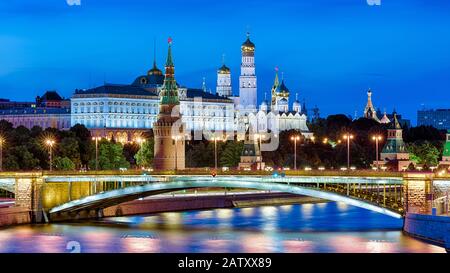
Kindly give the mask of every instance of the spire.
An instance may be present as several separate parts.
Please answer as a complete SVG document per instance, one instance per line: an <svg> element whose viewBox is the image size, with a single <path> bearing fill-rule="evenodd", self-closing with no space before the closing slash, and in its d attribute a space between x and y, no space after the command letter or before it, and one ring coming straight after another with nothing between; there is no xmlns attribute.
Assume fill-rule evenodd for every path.
<svg viewBox="0 0 450 273"><path fill-rule="evenodd" d="M169 48L168 46L168 54L166 62L166 67L172 67L174 66L172 58L172 52L171 47L172 43L172 39L170 36L168 39Z"/></svg>
<svg viewBox="0 0 450 273"><path fill-rule="evenodd" d="M166 106L171 106L180 104L179 103L178 90L175 79L174 74L174 65L172 59L172 55L171 48L172 40L170 37L168 40L168 53L165 70L165 76L163 86L160 93L161 100L160 109L160 113L162 112L171 111L171 107L167 108Z"/></svg>
<svg viewBox="0 0 450 273"><path fill-rule="evenodd" d="M206 92L207 88L206 87L206 83L205 79L207 78L203 77L202 88L203 92Z"/></svg>
<svg viewBox="0 0 450 273"><path fill-rule="evenodd" d="M278 72L279 69L277 65L275 68L276 75L275 73L274 87L278 87L279 83Z"/></svg>
<svg viewBox="0 0 450 273"><path fill-rule="evenodd" d="M397 114L395 113L394 113L393 128L394 129L402 129L402 128L397 118Z"/></svg>
<svg viewBox="0 0 450 273"><path fill-rule="evenodd" d="M298 101L298 93L297 91L295 97L296 101Z"/></svg>
<svg viewBox="0 0 450 273"><path fill-rule="evenodd" d="M153 54L154 52L153 57L153 68L157 68L156 65L156 40L154 37L154 50Z"/></svg>
<svg viewBox="0 0 450 273"><path fill-rule="evenodd" d="M374 106L373 105L371 97L372 96L372 92L370 88L369 88L367 92L367 102L366 106L364 110L364 117L370 119L372 119L379 122L379 120L377 116L377 111L376 111Z"/></svg>

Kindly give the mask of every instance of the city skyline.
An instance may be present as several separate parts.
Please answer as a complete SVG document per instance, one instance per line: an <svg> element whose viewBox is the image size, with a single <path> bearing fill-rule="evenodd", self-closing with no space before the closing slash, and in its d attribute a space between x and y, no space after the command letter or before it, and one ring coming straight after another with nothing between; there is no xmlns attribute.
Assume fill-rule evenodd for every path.
<svg viewBox="0 0 450 273"><path fill-rule="evenodd" d="M404 6L400 9L401 3L384 3L380 6L370 6L364 1L334 1L327 5L319 1L311 3L284 0L280 3L262 3L256 7L251 1L238 5L243 12L232 9L234 2L209 5L204 1L194 1L189 6L177 1L170 2L181 9L174 9L163 3L147 3L132 0L128 6L119 6L117 1L82 1L80 5L69 5L64 1L53 2L45 1L25 5L22 1L2 8L2 24L5 28L0 37L3 64L0 69L0 87L4 98L29 101L46 90L56 89L65 97L71 97L76 88L87 88L101 85L105 82L130 84L137 75L145 73L152 65L155 40L158 66L163 69L165 41L168 36L173 36L177 78L182 85L200 88L204 76L208 87L215 93L216 73L222 62L222 55L225 54L225 62L231 69L233 93L237 95L240 59L240 45L245 39L245 34L248 30L256 47L255 57L258 80L258 105L264 98L264 93L269 94L277 65L283 73L293 102L297 92L301 100L305 99L309 112L316 105L320 108L322 116L337 113L362 116L368 87L372 89L374 106L391 113L394 108L416 124L416 111L424 106L432 108L445 108L446 88L449 84L450 59L445 48L450 47L449 31L450 20L444 17L448 11L439 8L448 4L443 1L427 6L421 1L402 1ZM164 21L167 12L154 12L170 10L171 21ZM412 14L428 22L423 25ZM343 93L351 100L342 100ZM203 25L201 18L209 22ZM146 11L153 16L144 16ZM286 22L282 27L279 22Z"/></svg>

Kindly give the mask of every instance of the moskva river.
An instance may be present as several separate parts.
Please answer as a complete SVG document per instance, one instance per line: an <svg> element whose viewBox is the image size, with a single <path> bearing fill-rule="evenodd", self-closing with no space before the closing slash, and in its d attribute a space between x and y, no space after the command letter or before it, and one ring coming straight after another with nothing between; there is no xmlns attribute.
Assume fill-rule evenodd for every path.
<svg viewBox="0 0 450 273"><path fill-rule="evenodd" d="M108 218L101 221L94 221L65 224L27 225L0 229L0 252L157 252L292 252L296 253L317 252L446 252L443 248L431 245L402 234L402 220L380 214L341 203L326 203L295 205L266 206L251 208L218 209L157 214L142 216Z"/></svg>

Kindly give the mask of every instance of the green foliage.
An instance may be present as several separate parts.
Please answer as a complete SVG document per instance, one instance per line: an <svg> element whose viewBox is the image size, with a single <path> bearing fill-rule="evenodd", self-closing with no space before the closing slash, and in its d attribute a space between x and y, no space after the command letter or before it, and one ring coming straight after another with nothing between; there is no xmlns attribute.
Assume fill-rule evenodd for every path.
<svg viewBox="0 0 450 273"><path fill-rule="evenodd" d="M75 164L70 158L66 157L59 157L59 156L55 158L53 164L55 169L58 170L74 170L76 165Z"/></svg>
<svg viewBox="0 0 450 273"><path fill-rule="evenodd" d="M436 166L438 163L439 158L440 154L439 150L432 144L428 141L425 141L421 142L415 142L407 145L408 152L410 153L410 160L417 164L422 164L428 166Z"/></svg>
<svg viewBox="0 0 450 273"><path fill-rule="evenodd" d="M70 160L75 166L80 166L81 162L79 148L79 142L77 138L75 137L66 137L61 140L57 147L58 147L58 153L61 158L66 158Z"/></svg>
<svg viewBox="0 0 450 273"><path fill-rule="evenodd" d="M130 163L126 159L123 153L123 148L122 144L118 143L114 143L104 140L99 143L99 154L98 159L99 169L104 170L116 170L120 168L130 168ZM89 163L90 169L95 170L95 156Z"/></svg>
<svg viewBox="0 0 450 273"><path fill-rule="evenodd" d="M225 145L221 154L219 158L219 161L221 166L230 167L237 167L240 161L240 158L244 145L243 141L237 142L232 141L228 141Z"/></svg>
<svg viewBox="0 0 450 273"><path fill-rule="evenodd" d="M134 157L136 160L136 164L139 166L144 167L148 167L152 166L154 157L154 139L152 138L153 139L149 139L142 144L141 147Z"/></svg>

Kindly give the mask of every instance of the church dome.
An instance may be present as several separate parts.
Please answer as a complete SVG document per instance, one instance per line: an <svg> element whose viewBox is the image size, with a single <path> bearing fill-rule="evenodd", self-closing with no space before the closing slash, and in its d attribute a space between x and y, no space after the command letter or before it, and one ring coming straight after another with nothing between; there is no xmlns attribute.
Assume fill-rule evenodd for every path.
<svg viewBox="0 0 450 273"><path fill-rule="evenodd" d="M230 73L230 69L224 64L225 65L221 65L223 66L219 68L218 73L223 74L228 74Z"/></svg>
<svg viewBox="0 0 450 273"><path fill-rule="evenodd" d="M161 70L157 68L156 63L155 61L153 64L153 66L150 70L149 69L147 74L150 76L153 75L162 75L162 71Z"/></svg>
<svg viewBox="0 0 450 273"><path fill-rule="evenodd" d="M296 108L300 108L301 105L299 101L297 99L295 102L294 100L293 106L294 110Z"/></svg>
<svg viewBox="0 0 450 273"><path fill-rule="evenodd" d="M268 102L267 100L263 100L260 105L260 110L264 111L268 111Z"/></svg>
<svg viewBox="0 0 450 273"><path fill-rule="evenodd" d="M252 43L249 36L251 35L248 32L247 34L247 38L245 42L243 43L241 47L242 51L247 52L253 52L255 50L255 46L253 42Z"/></svg>
<svg viewBox="0 0 450 273"><path fill-rule="evenodd" d="M282 93L289 93L289 90L286 86L284 82L284 80L282 80L281 85L279 87L279 92Z"/></svg>

